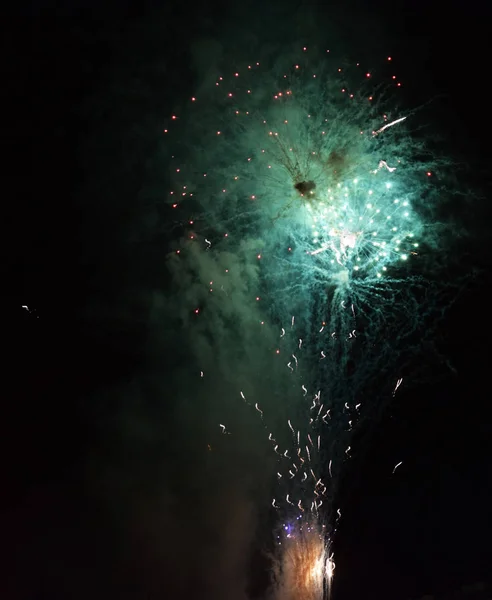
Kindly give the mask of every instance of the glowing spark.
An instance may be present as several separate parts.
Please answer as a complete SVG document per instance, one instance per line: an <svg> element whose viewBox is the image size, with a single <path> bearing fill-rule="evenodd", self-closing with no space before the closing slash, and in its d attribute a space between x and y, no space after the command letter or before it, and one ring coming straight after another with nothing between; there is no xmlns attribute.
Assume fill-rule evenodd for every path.
<svg viewBox="0 0 492 600"><path fill-rule="evenodd" d="M291 327L293 328L294 326L295 318L296 317L292 316Z"/></svg>
<svg viewBox="0 0 492 600"><path fill-rule="evenodd" d="M300 443L300 432L298 429L297 436L297 441L298 447ZM300 448L299 448L299 452L300 452Z"/></svg>
<svg viewBox="0 0 492 600"><path fill-rule="evenodd" d="M297 358L293 353L292 357L293 357L296 364L296 369L298 365L298 361Z"/></svg>
<svg viewBox="0 0 492 600"><path fill-rule="evenodd" d="M221 424L218 425L222 428L222 433L225 434L226 434L226 429L225 425Z"/></svg>
<svg viewBox="0 0 492 600"><path fill-rule="evenodd" d="M312 409L316 408L316 401L317 400L313 399L313 403L311 407L310 406L310 410L314 410Z"/></svg>
<svg viewBox="0 0 492 600"><path fill-rule="evenodd" d="M289 427L291 430L293 434L294 436L295 434L295 432L290 420L289 418L288 423Z"/></svg>
<svg viewBox="0 0 492 600"><path fill-rule="evenodd" d="M287 494L286 496L286 500L289 504L294 505L290 500L289 496L291 495Z"/></svg>
<svg viewBox="0 0 492 600"><path fill-rule="evenodd" d="M341 511L338 507L337 512L337 513L339 520L341 517Z"/></svg>
<svg viewBox="0 0 492 600"><path fill-rule="evenodd" d="M291 471L293 470L289 470L289 474L291 475L291 479L295 477L295 474Z"/></svg>
<svg viewBox="0 0 492 600"><path fill-rule="evenodd" d="M307 435L309 436L307 436L310 443L313 448L314 446L314 445L311 438L310 434Z"/></svg>
<svg viewBox="0 0 492 600"><path fill-rule="evenodd" d="M285 333L285 330L286 329L282 328L280 337L282 337L280 338L284 337Z"/></svg>
<svg viewBox="0 0 492 600"><path fill-rule="evenodd" d="M386 129L399 123L405 120L407 117L405 116L385 125L378 130L374 132L373 133L374 138L376 136L380 133Z"/></svg>
<svg viewBox="0 0 492 600"><path fill-rule="evenodd" d="M397 382L393 392L393 396L395 396L396 392L400 386L403 380L403 378L399 378Z"/></svg>
<svg viewBox="0 0 492 600"><path fill-rule="evenodd" d="M325 359L326 357L325 353L323 352L325 351L321 351L321 358L322 356L321 360Z"/></svg>
<svg viewBox="0 0 492 600"><path fill-rule="evenodd" d="M274 497L272 504L273 507L275 508L279 508L278 504L277 506L276 504L276 500Z"/></svg>
<svg viewBox="0 0 492 600"><path fill-rule="evenodd" d="M240 396L241 394L242 399L246 401L246 399L243 392L241 390L240 392Z"/></svg>
<svg viewBox="0 0 492 600"><path fill-rule="evenodd" d="M255 404L255 408L261 415L262 418L263 416L263 411L259 408L258 403Z"/></svg>
<svg viewBox="0 0 492 600"><path fill-rule="evenodd" d="M396 167L389 167L386 161L382 160L379 163L379 168L385 167L389 172L394 172L396 169Z"/></svg>
<svg viewBox="0 0 492 600"><path fill-rule="evenodd" d="M282 478L282 474L278 472L277 473L278 479L281 479Z"/></svg>
<svg viewBox="0 0 492 600"><path fill-rule="evenodd" d="M307 390L305 386L303 384L301 387L304 392L304 398L307 394Z"/></svg>
<svg viewBox="0 0 492 600"><path fill-rule="evenodd" d="M298 349L301 349L302 345L302 339L299 339L299 342Z"/></svg>
<svg viewBox="0 0 492 600"><path fill-rule="evenodd" d="M205 237L205 242L208 244L207 249L208 250L211 246L211 242L207 239Z"/></svg>
<svg viewBox="0 0 492 600"><path fill-rule="evenodd" d="M318 434L318 442L317 447L318 445L318 452L320 449L320 437Z"/></svg>
<svg viewBox="0 0 492 600"><path fill-rule="evenodd" d="M361 405L361 403L359 403L355 405L356 410L358 410Z"/></svg>
<svg viewBox="0 0 492 600"><path fill-rule="evenodd" d="M323 325L319 331L319 333L322 333L324 329L324 327Z"/></svg>
<svg viewBox="0 0 492 600"><path fill-rule="evenodd" d="M288 368L291 370L292 373L294 370L292 366L291 367L291 362L287 363Z"/></svg>
<svg viewBox="0 0 492 600"><path fill-rule="evenodd" d="M310 452L308 446L306 446L307 456L308 454L308 459L311 463L311 457Z"/></svg>
<svg viewBox="0 0 492 600"><path fill-rule="evenodd" d="M299 500L298 505L297 505L299 509L303 512L304 512L304 510L301 503L301 500Z"/></svg>
<svg viewBox="0 0 492 600"><path fill-rule="evenodd" d="M345 452L345 453L347 456L350 452L351 446L348 446Z"/></svg>
<svg viewBox="0 0 492 600"><path fill-rule="evenodd" d="M268 437L269 440L274 442L277 441L273 438L273 434L271 432Z"/></svg>
<svg viewBox="0 0 492 600"><path fill-rule="evenodd" d="M349 410L350 408L347 402L345 402L345 409Z"/></svg>
<svg viewBox="0 0 492 600"><path fill-rule="evenodd" d="M203 378L204 374L202 370L200 373L201 378Z"/></svg>
<svg viewBox="0 0 492 600"><path fill-rule="evenodd" d="M400 461L400 462L396 464L393 470L393 474L394 474L397 468L401 465L403 461Z"/></svg>
<svg viewBox="0 0 492 600"><path fill-rule="evenodd" d="M332 476L332 460L330 460L329 463L329 474L331 478Z"/></svg>
<svg viewBox="0 0 492 600"><path fill-rule="evenodd" d="M289 458L290 458L288 455L288 450L286 450L283 455L284 457Z"/></svg>
<svg viewBox="0 0 492 600"><path fill-rule="evenodd" d="M302 482L306 481L306 480L308 477L305 471L303 474Z"/></svg>

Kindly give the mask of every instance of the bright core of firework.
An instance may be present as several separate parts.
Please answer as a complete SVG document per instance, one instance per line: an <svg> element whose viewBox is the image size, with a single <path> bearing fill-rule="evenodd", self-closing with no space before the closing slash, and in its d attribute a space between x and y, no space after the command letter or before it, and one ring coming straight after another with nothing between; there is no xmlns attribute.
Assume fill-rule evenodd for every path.
<svg viewBox="0 0 492 600"><path fill-rule="evenodd" d="M365 182L357 179L348 184L340 184L334 189L327 190L325 199L317 204L315 209L308 203L307 209L311 217L311 239L312 247L311 254L320 258L323 263L328 262L327 266L336 265L346 268L349 272L358 271L367 276L381 277L387 269L387 265L398 260L405 261L411 253L416 254L419 245L415 238L416 221L413 217L410 203L403 195L399 197L397 187L387 180L377 179L379 173L373 173L374 180Z"/></svg>

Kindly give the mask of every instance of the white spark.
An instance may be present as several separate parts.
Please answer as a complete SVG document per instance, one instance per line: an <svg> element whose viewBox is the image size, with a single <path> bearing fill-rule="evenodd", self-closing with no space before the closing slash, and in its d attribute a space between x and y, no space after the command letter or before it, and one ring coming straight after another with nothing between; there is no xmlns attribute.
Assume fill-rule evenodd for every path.
<svg viewBox="0 0 492 600"><path fill-rule="evenodd" d="M401 465L403 461L400 461L400 462L396 464L394 468L392 473L394 474L397 468Z"/></svg>
<svg viewBox="0 0 492 600"><path fill-rule="evenodd" d="M393 392L393 396L395 396L396 392L400 386L403 380L403 378L399 378L397 382Z"/></svg>
<svg viewBox="0 0 492 600"><path fill-rule="evenodd" d="M329 472L331 478L332 476L332 460L330 460L329 463Z"/></svg>
<svg viewBox="0 0 492 600"><path fill-rule="evenodd" d="M303 340L299 338L298 350L299 349L301 349L303 341L301 341Z"/></svg>
<svg viewBox="0 0 492 600"><path fill-rule="evenodd" d="M321 358L322 356L321 360L326 358L326 356L324 352L325 351L321 351Z"/></svg>
<svg viewBox="0 0 492 600"><path fill-rule="evenodd" d="M307 389L303 384L301 387L304 392L304 398L307 394Z"/></svg>
<svg viewBox="0 0 492 600"><path fill-rule="evenodd" d="M376 136L380 133L386 129L399 123L405 120L407 118L406 116L401 118L400 118L393 121L385 125L378 130L374 132L373 133L374 138Z"/></svg>
<svg viewBox="0 0 492 600"><path fill-rule="evenodd" d="M207 250L211 247L211 242L207 239L205 237L205 241L208 245Z"/></svg>
<svg viewBox="0 0 492 600"><path fill-rule="evenodd" d="M285 333L285 329L283 327L281 330L281 334L280 336L281 338L284 337Z"/></svg>
<svg viewBox="0 0 492 600"><path fill-rule="evenodd" d="M259 408L258 403L255 404L255 408L261 415L262 418L263 416L263 411Z"/></svg>

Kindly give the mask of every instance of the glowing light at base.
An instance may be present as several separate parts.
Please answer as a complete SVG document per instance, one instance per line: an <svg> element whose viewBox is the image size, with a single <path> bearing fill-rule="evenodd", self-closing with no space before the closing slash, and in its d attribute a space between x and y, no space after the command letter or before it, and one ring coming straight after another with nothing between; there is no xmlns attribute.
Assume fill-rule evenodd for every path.
<svg viewBox="0 0 492 600"><path fill-rule="evenodd" d="M334 568L333 558L329 554L329 548L324 528L317 520L303 522L299 518L294 525L284 525L274 560L274 587L273 596L274 600L323 600L325 593L329 596Z"/></svg>

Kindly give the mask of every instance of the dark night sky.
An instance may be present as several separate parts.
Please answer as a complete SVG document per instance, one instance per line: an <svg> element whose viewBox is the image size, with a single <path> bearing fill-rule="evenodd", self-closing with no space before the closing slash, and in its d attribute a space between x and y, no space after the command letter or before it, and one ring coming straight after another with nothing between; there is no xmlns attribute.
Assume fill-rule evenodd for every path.
<svg viewBox="0 0 492 600"><path fill-rule="evenodd" d="M209 465L202 455L206 436L196 419L189 426L190 442L183 454L180 435L184 410L176 410L170 398L186 394L170 375L182 364L172 333L165 333L160 348L160 372L137 385L137 375L148 370L149 325L139 291L151 288L162 274L155 258L168 244L163 238L121 240L139 214L133 200L144 176L145 161L156 149L155 135L175 102L191 93L194 83L187 52L195 38L220 36L233 8L216 2L201 9L155 2L65 2L30 3L3 24L3 140L5 161L2 244L4 383L1 420L3 482L0 521L2 545L0 596L11 599L196 597L219 599L213 579L234 579L238 563L218 556L232 550L214 530L229 513L231 536L250 522L253 500L219 481L233 471L230 463ZM439 327L438 346L453 368L434 367L444 374L439 381L403 389L360 455L349 466L341 502L344 514L337 540L336 599L408 598L450 590L490 577L492 524L490 519L492 430L489 375L491 325L488 316L491 255L488 243L491 214L486 202L477 200L476 209L461 216L476 235L459 249L464 263L482 269ZM371 43L370 22L384 32L383 52L390 46L414 90L407 97L421 103L430 95L444 95L433 114L435 128L451 132L452 152L467 162L469 185L489 195L490 122L487 118L491 10L475 2L431 3L405 1L365 3L360 0L352 11L323 4L317 8L324 19L346 20ZM245 567L254 593L262 593L264 563L258 551L263 531L250 541L252 564ZM183 474L188 467L203 471L192 485ZM123 118L124 136L111 118L114 111ZM131 127L144 110L146 115L136 133ZM36 310L30 314L21 308L24 303ZM150 21L160 24L148 35ZM404 462L393 476L392 469L398 461Z"/></svg>

